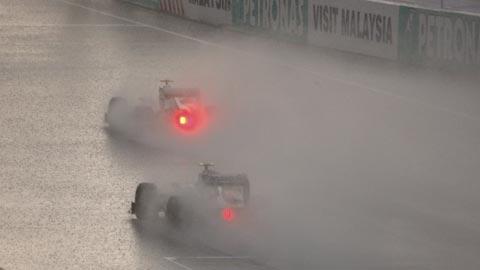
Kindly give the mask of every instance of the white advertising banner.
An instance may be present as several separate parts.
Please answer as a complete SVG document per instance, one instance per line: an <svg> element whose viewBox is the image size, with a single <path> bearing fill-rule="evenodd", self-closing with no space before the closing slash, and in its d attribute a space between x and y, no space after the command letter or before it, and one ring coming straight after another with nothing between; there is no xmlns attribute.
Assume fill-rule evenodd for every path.
<svg viewBox="0 0 480 270"><path fill-rule="evenodd" d="M230 25L232 22L231 7L232 9L232 0L182 0L184 4L185 12L185 16L190 19L218 25Z"/></svg>
<svg viewBox="0 0 480 270"><path fill-rule="evenodd" d="M308 33L307 39L309 44L334 48L342 50L390 59L397 59L398 49L398 40L399 6L391 4L361 0L309 0Z"/></svg>

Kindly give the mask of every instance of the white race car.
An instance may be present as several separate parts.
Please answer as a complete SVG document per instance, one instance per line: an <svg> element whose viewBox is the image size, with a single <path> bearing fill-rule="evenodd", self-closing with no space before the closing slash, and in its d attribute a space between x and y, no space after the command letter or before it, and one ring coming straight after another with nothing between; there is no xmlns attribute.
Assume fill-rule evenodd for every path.
<svg viewBox="0 0 480 270"><path fill-rule="evenodd" d="M105 115L105 120L111 130L117 132L121 132L131 137L136 137L140 134L155 134L154 137L163 132L170 131L184 135L197 134L207 126L212 111L212 107L203 105L200 91L196 89L173 88L170 84L172 80L161 80L163 85L159 87L158 94L158 101L154 101L143 98L140 102L130 103L125 98L117 96L111 98L109 102L107 111Z"/></svg>

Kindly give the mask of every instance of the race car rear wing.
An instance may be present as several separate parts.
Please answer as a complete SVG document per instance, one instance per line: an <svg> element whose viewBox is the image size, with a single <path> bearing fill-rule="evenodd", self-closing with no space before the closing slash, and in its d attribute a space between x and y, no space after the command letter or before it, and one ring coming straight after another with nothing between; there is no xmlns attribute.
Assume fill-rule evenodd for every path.
<svg viewBox="0 0 480 270"><path fill-rule="evenodd" d="M192 88L160 88L159 91L159 95L160 99L166 99L178 97L192 97L199 98L200 96L200 92L198 89Z"/></svg>
<svg viewBox="0 0 480 270"><path fill-rule="evenodd" d="M222 185L248 185L248 178L246 174L230 175L218 175L204 174L200 176L203 183L207 185L217 185L215 186Z"/></svg>

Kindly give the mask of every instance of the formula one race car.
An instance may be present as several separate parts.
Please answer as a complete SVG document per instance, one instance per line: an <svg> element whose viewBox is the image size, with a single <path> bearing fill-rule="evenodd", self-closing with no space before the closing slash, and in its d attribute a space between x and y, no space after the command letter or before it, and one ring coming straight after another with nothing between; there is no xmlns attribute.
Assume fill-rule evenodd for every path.
<svg viewBox="0 0 480 270"><path fill-rule="evenodd" d="M195 89L187 89L170 87L171 80L160 80L164 84L158 88L158 101L152 101L147 98L142 98L140 104L130 104L125 98L117 96L111 98L109 102L107 111L105 115L105 120L111 130L124 133L131 136L137 136L140 134L156 134L170 130L174 131L181 134L196 134L206 126L212 111L212 107L203 104L199 90Z"/></svg>
<svg viewBox="0 0 480 270"><path fill-rule="evenodd" d="M136 215L137 219L142 221L147 220L153 220L163 216L168 223L176 227L195 224L206 224L231 223L235 222L238 216L241 216L249 201L250 185L248 178L245 174L232 175L221 174L211 169L212 164L208 163L200 163L205 168L199 175L195 184L191 186L181 187L177 187L169 194L162 193L154 183L142 183L138 185L135 194L135 201L131 203L131 213Z"/></svg>

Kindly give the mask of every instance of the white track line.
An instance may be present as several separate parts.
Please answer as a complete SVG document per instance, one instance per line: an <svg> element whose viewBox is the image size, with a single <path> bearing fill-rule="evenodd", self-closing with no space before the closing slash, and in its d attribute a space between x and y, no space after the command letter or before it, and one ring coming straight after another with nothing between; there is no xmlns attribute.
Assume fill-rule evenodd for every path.
<svg viewBox="0 0 480 270"><path fill-rule="evenodd" d="M190 257L164 257L164 259L171 263L172 263L184 269L188 270L192 270L194 269L177 261L182 259L199 260L246 260L251 259L251 257L243 256L192 256Z"/></svg>
<svg viewBox="0 0 480 270"><path fill-rule="evenodd" d="M165 259L170 260L188 259L199 260L247 260L251 259L251 257L245 256L189 256L185 257L164 257Z"/></svg>
<svg viewBox="0 0 480 270"><path fill-rule="evenodd" d="M143 26L136 24L0 24L0 27L143 27Z"/></svg>
<svg viewBox="0 0 480 270"><path fill-rule="evenodd" d="M279 61L268 58L261 55L257 55L252 53L216 43L211 42L176 32L160 27L147 24L121 16L116 15L79 4L64 0L55 0L60 2L106 16L148 28L170 34L174 36L193 41L202 44L237 53L249 57L257 59L261 59L265 62L310 74L323 79L328 80L367 91L372 93L384 95L402 101L423 107L453 115L457 117L464 118L475 122L479 122L479 119L469 114L452 110L448 108L438 106L425 102L396 94L385 90L364 85L363 84L346 79L340 78L332 74L327 74L302 67L286 64Z"/></svg>
<svg viewBox="0 0 480 270"><path fill-rule="evenodd" d="M175 257L164 257L164 259L171 263L172 263L184 269L189 270L193 270L193 269L185 265L178 262L177 262Z"/></svg>

